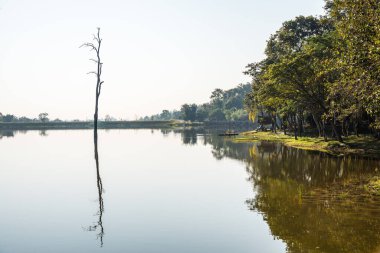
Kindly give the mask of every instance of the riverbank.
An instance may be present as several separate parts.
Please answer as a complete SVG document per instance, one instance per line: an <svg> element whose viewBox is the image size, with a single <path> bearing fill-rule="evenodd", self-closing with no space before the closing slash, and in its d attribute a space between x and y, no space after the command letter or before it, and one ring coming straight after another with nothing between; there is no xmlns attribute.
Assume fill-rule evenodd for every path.
<svg viewBox="0 0 380 253"><path fill-rule="evenodd" d="M170 121L98 121L98 129L137 129L141 128L152 129L166 128L179 127L192 127L204 125L199 122L188 122L182 121L172 120ZM28 123L20 122L12 122L10 123L0 122L0 130L51 130L58 129L56 130L69 129L93 129L93 121L85 121L69 122L61 121L59 122L26 122Z"/></svg>
<svg viewBox="0 0 380 253"><path fill-rule="evenodd" d="M216 129L245 129L245 130L254 128L256 125L249 121L216 121L194 122L179 120L168 120L166 121L98 121L98 128L101 129L150 129L169 128L184 127L201 127ZM0 122L0 130L51 130L58 129L56 130L69 129L93 129L93 121L51 121L49 122Z"/></svg>
<svg viewBox="0 0 380 253"><path fill-rule="evenodd" d="M289 136L282 133L263 132L251 131L242 133L233 141L240 142L265 141L274 141L283 143L285 145L296 148L307 150L323 152L335 156L354 155L362 157L380 159L380 141L370 136L351 136L344 138L343 144L335 140L330 140L324 141L324 138L312 137L299 137L296 141L293 136Z"/></svg>
<svg viewBox="0 0 380 253"><path fill-rule="evenodd" d="M251 131L242 133L232 141L237 142L250 142L261 141L280 142L287 146L305 150L323 152L335 157L353 156L360 158L380 159L380 141L370 136L350 136L345 138L343 143L333 140L324 141L324 138L308 137L300 137L296 141L293 136L288 136L282 133L262 132ZM372 199L373 197L380 198L380 167L374 166L370 173L365 173L357 177L350 177L342 181L338 180L332 184L324 187L316 188L306 193L305 198L318 196L322 199L337 200L348 200L353 196L360 198Z"/></svg>

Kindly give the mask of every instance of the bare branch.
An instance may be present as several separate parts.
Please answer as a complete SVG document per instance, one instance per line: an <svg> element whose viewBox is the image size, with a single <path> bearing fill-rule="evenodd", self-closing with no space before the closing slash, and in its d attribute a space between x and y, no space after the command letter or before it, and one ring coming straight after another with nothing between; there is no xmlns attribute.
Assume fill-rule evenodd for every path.
<svg viewBox="0 0 380 253"><path fill-rule="evenodd" d="M97 52L98 52L98 50L93 43L86 43L82 44L79 48L85 47L89 47L91 49L89 50L93 50Z"/></svg>
<svg viewBox="0 0 380 253"><path fill-rule="evenodd" d="M98 73L94 71L90 71L92 72L88 72L87 74L93 74L98 75Z"/></svg>
<svg viewBox="0 0 380 253"><path fill-rule="evenodd" d="M95 62L96 63L98 63L98 61L92 58L88 60Z"/></svg>

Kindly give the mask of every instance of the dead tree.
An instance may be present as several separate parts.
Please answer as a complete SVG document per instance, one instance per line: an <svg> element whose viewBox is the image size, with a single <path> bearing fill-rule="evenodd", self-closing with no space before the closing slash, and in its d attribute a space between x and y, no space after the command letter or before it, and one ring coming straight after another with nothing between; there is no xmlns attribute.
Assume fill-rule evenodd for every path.
<svg viewBox="0 0 380 253"><path fill-rule="evenodd" d="M85 43L80 46L90 48L90 51L94 51L96 54L96 58L89 59L96 63L97 67L96 71L92 71L87 74L92 74L96 75L96 95L94 119L94 149L96 165L97 177L97 182L99 201L99 219L96 225L88 227L88 231L95 231L99 228L100 230L98 234L98 238L100 238L101 246L102 248L103 244L103 240L104 232L102 217L104 211L103 198L102 196L103 192L103 188L102 181L100 175L99 163L98 148L97 128L98 124L98 113L99 97L101 92L102 84L105 82L101 80L102 68L103 63L101 61L100 56L100 52L102 40L100 37L100 28L97 28L97 34L93 34L93 40L96 43Z"/></svg>
<svg viewBox="0 0 380 253"><path fill-rule="evenodd" d="M102 40L100 37L100 28L97 28L97 35L93 34L93 41L95 41L95 43L85 43L80 46L90 48L90 51L95 51L96 55L96 59L91 58L90 60L96 63L97 65L97 69L98 70L89 72L88 74L92 74L96 75L97 80L96 85L96 99L95 103L94 124L94 139L95 143L97 140L97 136L98 116L98 111L99 97L101 92L101 88L104 81L101 80L102 68L103 63L101 61L100 56L100 52Z"/></svg>

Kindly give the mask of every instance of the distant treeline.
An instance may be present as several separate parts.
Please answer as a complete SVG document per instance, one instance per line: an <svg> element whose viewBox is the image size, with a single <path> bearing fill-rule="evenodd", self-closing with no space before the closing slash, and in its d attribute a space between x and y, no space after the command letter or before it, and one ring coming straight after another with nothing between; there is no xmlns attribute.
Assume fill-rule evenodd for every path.
<svg viewBox="0 0 380 253"><path fill-rule="evenodd" d="M318 17L308 17L300 16L292 20L284 22L281 28L268 39L265 51L266 59L248 65L245 73L253 78L252 89L245 101L251 119L266 115L270 116L273 130L279 127L286 131L292 131L296 137L304 132L305 126L312 128L322 136L326 137L327 131L335 138L342 141L342 137L354 133L358 134L359 130L373 133L379 137L380 128L380 0L332 0L325 3L326 15Z"/></svg>
<svg viewBox="0 0 380 253"><path fill-rule="evenodd" d="M74 122L78 123L79 122L85 123L86 122L92 122L92 120L81 120L77 119L66 121L68 120L62 120L58 118L54 119L55 120L50 120L48 116L48 113L40 113L37 118L30 118L23 116L19 117L15 115L11 114L2 114L0 111L0 123L57 123ZM112 121L118 121L117 119L109 115L106 115L101 121L109 122ZM118 120L121 121L123 120Z"/></svg>
<svg viewBox="0 0 380 253"><path fill-rule="evenodd" d="M93 121L56 121L42 122L38 121L36 122L0 122L0 131L17 130L43 130L66 129L93 129L94 125ZM165 128L188 127L198 127L204 124L196 122L195 123L179 121L98 121L98 129L158 129Z"/></svg>
<svg viewBox="0 0 380 253"><path fill-rule="evenodd" d="M160 114L150 116L146 116L139 119L144 121L169 120L177 119L175 120L197 121L201 122L208 121L248 121L248 113L244 106L244 98L251 90L251 83L241 84L234 88L229 90L215 89L210 96L210 102L198 105L196 104L183 104L180 109L171 111L167 110L163 110Z"/></svg>
<svg viewBox="0 0 380 253"><path fill-rule="evenodd" d="M38 116L38 118L29 118L24 116L20 117L15 116L17 115L9 114L5 114L3 115L0 111L0 122L11 123L11 122L16 123L16 122L23 123L42 122L49 122L50 120L48 117L48 113L40 113ZM52 121L55 122L62 122L62 120L58 119L56 119Z"/></svg>

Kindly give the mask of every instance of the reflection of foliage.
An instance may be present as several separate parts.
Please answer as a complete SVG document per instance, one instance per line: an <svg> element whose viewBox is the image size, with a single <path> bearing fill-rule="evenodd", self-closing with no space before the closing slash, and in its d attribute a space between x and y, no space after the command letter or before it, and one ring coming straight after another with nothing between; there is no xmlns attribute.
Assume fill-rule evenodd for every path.
<svg viewBox="0 0 380 253"><path fill-rule="evenodd" d="M162 129L160 130L164 137L167 137L171 131L170 129Z"/></svg>
<svg viewBox="0 0 380 253"><path fill-rule="evenodd" d="M291 148L276 144L263 142L252 145L250 151L251 158L248 162L248 172L257 192L255 199L246 201L251 209L261 213L268 224L274 236L286 242L289 252L373 252L380 243L380 211L375 202L363 201L363 196L341 196L318 191L338 182L342 185L351 178L357 178L364 177L378 165L377 161L361 160L348 157L339 159L320 154Z"/></svg>
<svg viewBox="0 0 380 253"><path fill-rule="evenodd" d="M184 129L181 133L182 141L184 144L193 145L197 143L197 131L195 129L191 128L192 129Z"/></svg>
<svg viewBox="0 0 380 253"><path fill-rule="evenodd" d="M28 131L24 130L0 130L0 139L2 139L4 137L13 137L17 134L22 133L20 134L24 134Z"/></svg>
<svg viewBox="0 0 380 253"><path fill-rule="evenodd" d="M14 131L10 130L9 131L5 130L1 130L0 133L0 139L4 137L14 137Z"/></svg>
<svg viewBox="0 0 380 253"><path fill-rule="evenodd" d="M248 145L243 145L231 142L230 140L223 138L218 137L220 136L215 135L211 135L206 139L212 146L213 147L212 152L213 156L217 159L220 160L226 157L235 158L233 159L242 160L246 160L248 157L247 153L248 149Z"/></svg>
<svg viewBox="0 0 380 253"><path fill-rule="evenodd" d="M288 147L278 143L262 142L251 146L250 149L251 158L248 162L249 166L249 173L256 178L265 178L269 177L286 180L290 179L307 186L326 186L336 182L342 182L348 178L365 176L380 164L378 162L369 160L357 159L353 157L335 158L322 153L307 151Z"/></svg>
<svg viewBox="0 0 380 253"><path fill-rule="evenodd" d="M271 229L273 235L287 243L288 252L374 252L380 241L380 210L376 211L375 206L365 202L335 201L317 196L309 197L303 196L303 191L298 183L293 181L268 178L264 180L261 180L256 198L247 202L250 208L261 213Z"/></svg>
<svg viewBox="0 0 380 253"><path fill-rule="evenodd" d="M243 161L247 166L247 171L256 193L255 199L247 200L248 208L262 214L275 238L283 240L287 245L287 252L374 252L380 244L380 220L379 199L375 197L366 198L362 195L350 195L356 192L335 191L342 188L351 181L358 181L362 178L367 178L375 173L374 168L379 168L379 162L371 160L356 159L355 157L336 158L323 154L287 147L278 143L262 142L247 144L234 143L227 139L211 134L203 137L206 142L212 146L212 152L216 159L230 158ZM335 187L333 193L330 189L331 186Z"/></svg>
<svg viewBox="0 0 380 253"><path fill-rule="evenodd" d="M47 133L46 130L40 130L39 133L39 135L45 137L49 135Z"/></svg>

